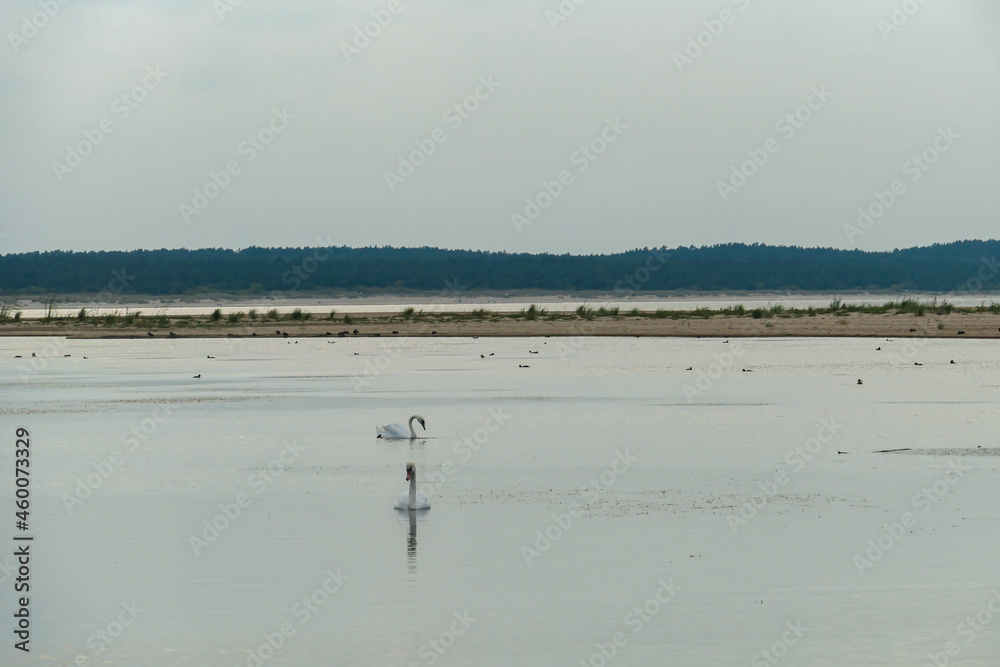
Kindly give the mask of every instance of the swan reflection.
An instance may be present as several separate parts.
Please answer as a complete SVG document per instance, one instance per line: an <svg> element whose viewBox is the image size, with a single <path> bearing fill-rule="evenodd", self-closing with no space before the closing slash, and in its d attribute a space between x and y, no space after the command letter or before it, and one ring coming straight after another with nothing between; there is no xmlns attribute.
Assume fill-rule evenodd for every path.
<svg viewBox="0 0 1000 667"><path fill-rule="evenodd" d="M415 511L409 511L409 530L407 540L407 562L409 574L415 574L417 566L417 519Z"/></svg>
<svg viewBox="0 0 1000 667"><path fill-rule="evenodd" d="M408 516L409 524L409 530L407 538L407 554L408 570L410 574L414 574L416 570L417 542L417 517L418 511L424 513L431 508L427 497L416 490L416 465L410 461L406 465L406 475L405 479L409 482L408 491L403 493L395 503L394 508L399 511L405 511Z"/></svg>

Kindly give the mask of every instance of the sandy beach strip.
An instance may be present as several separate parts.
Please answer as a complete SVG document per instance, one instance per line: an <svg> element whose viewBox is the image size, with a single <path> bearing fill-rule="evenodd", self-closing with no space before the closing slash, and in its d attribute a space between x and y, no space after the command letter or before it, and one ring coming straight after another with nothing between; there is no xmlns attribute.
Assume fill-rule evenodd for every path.
<svg viewBox="0 0 1000 667"><path fill-rule="evenodd" d="M761 317L727 315L662 317L621 315L586 318L564 315L554 317L543 315L535 319L512 316L491 316L481 319L436 315L407 319L396 313L372 313L344 322L342 318L274 321L211 322L204 318L173 318L164 326L151 327L146 323L106 326L100 324L67 320L51 321L25 319L0 325L0 336L64 336L68 338L171 338L274 337L430 336L449 337L629 336L650 337L851 337L1000 338L1000 313L978 312L954 312L947 314L870 314L853 312L842 314L786 314Z"/></svg>

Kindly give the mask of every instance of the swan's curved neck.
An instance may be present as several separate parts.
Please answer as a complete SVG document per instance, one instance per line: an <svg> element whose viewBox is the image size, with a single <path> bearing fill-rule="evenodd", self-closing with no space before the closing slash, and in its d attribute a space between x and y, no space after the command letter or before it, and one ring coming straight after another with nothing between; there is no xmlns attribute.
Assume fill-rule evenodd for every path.
<svg viewBox="0 0 1000 667"><path fill-rule="evenodd" d="M418 417L415 415L409 419L408 423L410 434L411 439L415 439L417 435L413 425L414 420ZM412 489L412 483L411 486Z"/></svg>
<svg viewBox="0 0 1000 667"><path fill-rule="evenodd" d="M410 508L415 507L417 490L416 485L416 479L415 468L410 476L409 487L409 504Z"/></svg>

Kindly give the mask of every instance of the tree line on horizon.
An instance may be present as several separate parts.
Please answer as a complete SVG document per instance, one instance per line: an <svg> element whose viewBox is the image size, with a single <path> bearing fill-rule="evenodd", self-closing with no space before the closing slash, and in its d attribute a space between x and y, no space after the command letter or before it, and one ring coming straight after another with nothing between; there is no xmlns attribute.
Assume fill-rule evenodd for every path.
<svg viewBox="0 0 1000 667"><path fill-rule="evenodd" d="M656 291L827 291L882 290L944 292L974 292L995 290L1000 269L996 262L1000 240L959 242L881 252L751 244L725 244L701 247L645 248L607 255L538 254L422 248L371 247L204 249L176 249L117 251L52 251L0 255L0 295L29 296L52 294L149 295L153 296L222 293L252 296L287 295L299 292L436 292L457 298L464 291L544 290L549 291L601 291L622 295Z"/></svg>

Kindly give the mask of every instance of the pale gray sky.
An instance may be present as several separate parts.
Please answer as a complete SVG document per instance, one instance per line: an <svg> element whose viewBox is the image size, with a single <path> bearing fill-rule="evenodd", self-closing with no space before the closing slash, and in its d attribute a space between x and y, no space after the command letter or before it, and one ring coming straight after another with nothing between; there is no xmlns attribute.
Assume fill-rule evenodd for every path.
<svg viewBox="0 0 1000 667"><path fill-rule="evenodd" d="M559 0L321 1L208 0L110 1L7 0L0 9L0 179L0 251L315 245L395 245L582 253L739 241L879 249L998 235L1000 130L1000 4L992 0L587 0L563 17ZM897 192L881 217L853 230L861 205L876 213L895 180ZM418 142L435 150L411 171L398 158L418 149ZM355 37L376 12L386 23L368 43ZM751 151L765 164L731 180ZM925 151L936 162L922 166L907 161ZM679 61L691 39L704 45ZM600 155L576 152L593 141ZM548 206L537 215L525 198ZM268 145L242 143L255 134ZM451 109L467 98L468 112Z"/></svg>

